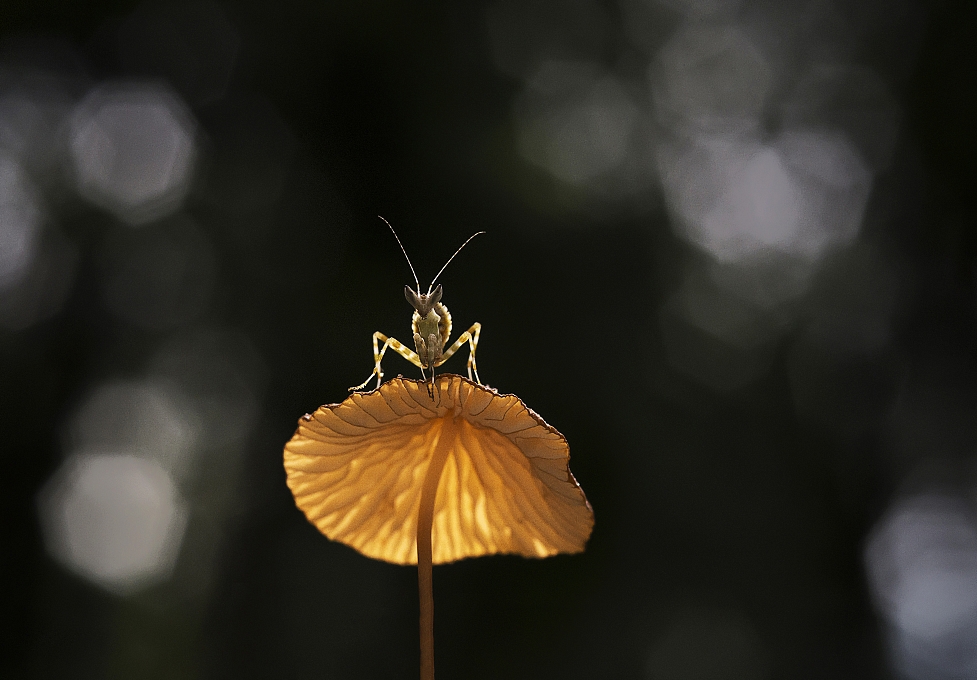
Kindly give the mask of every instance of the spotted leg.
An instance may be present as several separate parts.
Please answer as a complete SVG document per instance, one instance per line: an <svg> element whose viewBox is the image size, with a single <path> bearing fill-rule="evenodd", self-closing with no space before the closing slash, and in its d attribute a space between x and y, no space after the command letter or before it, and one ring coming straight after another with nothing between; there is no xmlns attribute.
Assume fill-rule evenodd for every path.
<svg viewBox="0 0 977 680"><path fill-rule="evenodd" d="M439 365L449 358L467 342L470 348L470 353L467 364L469 380L471 379L474 371L474 380L480 384L475 357L477 345L480 333L481 324L476 322L465 332L460 335L450 348L444 351Z"/></svg>
<svg viewBox="0 0 977 680"><path fill-rule="evenodd" d="M373 344L375 363L375 367L372 373L364 382L357 386L349 388L349 391L358 391L363 389L370 381L375 376L377 380L377 388L379 388L383 374L381 367L381 361L388 347L399 354L408 361L422 369L423 373L423 367L417 353L410 349L394 338L390 338L379 332L373 333ZM383 340L383 348L379 348L378 341Z"/></svg>

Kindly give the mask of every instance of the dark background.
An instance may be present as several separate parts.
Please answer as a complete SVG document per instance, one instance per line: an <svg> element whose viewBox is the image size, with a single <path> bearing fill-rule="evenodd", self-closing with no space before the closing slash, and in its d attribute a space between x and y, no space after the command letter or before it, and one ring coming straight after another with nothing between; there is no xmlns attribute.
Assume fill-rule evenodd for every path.
<svg viewBox="0 0 977 680"><path fill-rule="evenodd" d="M372 561L319 535L296 508L285 484L281 453L299 415L344 397L371 369L370 335L375 329L408 340L410 311L401 291L411 272L379 214L394 224L424 286L469 234L484 229L439 279L458 331L483 323L477 361L483 382L522 398L570 441L572 469L596 511L596 527L585 554L538 561L494 556L435 568L437 667L442 678L868 679L977 677L977 531L974 520L977 401L977 239L975 235L975 14L966 2L739 2L334 3L286 0L275 3L4 3L0 10L0 147L38 207L32 256L0 266L0 378L4 424L0 604L7 625L0 675L29 678L390 678L418 672L415 570ZM851 233L807 252L762 239L730 257L703 245L669 188L668 143L690 136L738 134L748 118L750 144L773 148L797 125L839 131L870 180ZM187 523L167 539L176 559L141 580L79 569L59 532L74 457L97 450L165 462ZM148 86L148 101L176 106L193 140L192 169L169 203L135 206L84 188L77 123L93 92ZM669 45L690 28L715 31L709 50L738 26L754 47L708 55L687 80L669 80ZM177 473L153 447L164 427L133 399L161 386L172 401L167 423L187 428ZM586 65L615 86L586 99L593 75L547 88L532 74L545 61ZM793 96L819 62L858 76L805 98ZM583 102L611 106L591 127L568 125L559 113ZM0 243L11 249L16 200L0 196ZM105 385L127 385L98 410L91 400ZM414 377L417 369L390 355L385 372ZM561 151L583 160L575 172L553 160ZM551 133L550 157L532 144Z"/></svg>

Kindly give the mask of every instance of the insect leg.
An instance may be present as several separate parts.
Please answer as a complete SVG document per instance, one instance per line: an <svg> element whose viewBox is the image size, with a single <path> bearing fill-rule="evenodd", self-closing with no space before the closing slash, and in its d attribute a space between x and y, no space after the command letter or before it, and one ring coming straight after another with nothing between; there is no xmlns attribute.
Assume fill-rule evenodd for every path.
<svg viewBox="0 0 977 680"><path fill-rule="evenodd" d="M375 364L374 370L371 374L364 382L357 386L349 388L349 391L358 391L364 388L375 375L377 380L377 387L379 388L383 374L381 366L381 361L388 347L399 354L408 361L417 366L423 369L419 356L394 338L390 338L379 332L373 333L373 341ZM383 340L383 347L379 349L378 340Z"/></svg>
<svg viewBox="0 0 977 680"><path fill-rule="evenodd" d="M473 371L475 381L481 384L478 377L476 361L475 357L477 345L480 334L481 324L476 322L465 332L460 335L450 348L443 352L441 361L439 365L451 356L467 342L470 349L470 353L467 366L469 379L472 379Z"/></svg>
<svg viewBox="0 0 977 680"><path fill-rule="evenodd" d="M382 377L381 363L382 357L388 347L389 339L380 332L375 332L372 337L375 363L375 368L368 378L364 382L357 386L349 388L349 391L357 391L363 389L370 381L376 375L379 388L379 382ZM378 338L384 339L384 345L382 351L378 347Z"/></svg>

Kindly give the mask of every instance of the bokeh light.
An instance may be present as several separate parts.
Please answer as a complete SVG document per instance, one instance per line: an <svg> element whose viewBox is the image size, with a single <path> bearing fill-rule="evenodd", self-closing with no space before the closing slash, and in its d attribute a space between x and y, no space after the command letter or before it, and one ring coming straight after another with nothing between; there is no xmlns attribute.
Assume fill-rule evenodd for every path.
<svg viewBox="0 0 977 680"><path fill-rule="evenodd" d="M675 121L701 129L727 132L736 129L747 131L758 127L773 77L772 66L739 27L727 25L703 25L691 23L678 31L660 51L649 72L653 85L657 113L669 124Z"/></svg>
<svg viewBox="0 0 977 680"><path fill-rule="evenodd" d="M191 459L200 427L195 415L178 393L159 382L127 380L117 380L100 385L87 395L69 421L65 435L65 445L68 450L90 450L123 451L130 455L144 457L155 462L171 473L185 476L191 467Z"/></svg>
<svg viewBox="0 0 977 680"><path fill-rule="evenodd" d="M786 127L801 129L835 129L853 144L858 156L864 159L871 171L878 172L888 168L898 141L902 118L898 103L876 71L864 66L837 62L831 63L816 62L797 78L793 87L779 106Z"/></svg>
<svg viewBox="0 0 977 680"><path fill-rule="evenodd" d="M182 101L167 87L152 83L120 82L101 86L90 93L74 112L71 128L71 153L79 192L93 203L106 209L124 222L136 226L170 214L179 208L190 187L196 154L196 125Z"/></svg>
<svg viewBox="0 0 977 680"><path fill-rule="evenodd" d="M0 155L0 293L18 284L26 275L33 263L38 246L41 214L37 201L23 171L15 159L7 155Z"/></svg>
<svg viewBox="0 0 977 680"><path fill-rule="evenodd" d="M0 292L0 326L15 331L22 331L41 321L56 315L60 312L66 299L70 294L78 259L76 248L59 233L50 231L42 236L40 250L30 268L17 285Z"/></svg>
<svg viewBox="0 0 977 680"><path fill-rule="evenodd" d="M977 671L977 515L971 501L951 494L933 492L916 494L898 499L875 527L865 549L866 566L877 606L891 627L889 631L891 658L901 677L915 679L973 677Z"/></svg>
<svg viewBox="0 0 977 680"><path fill-rule="evenodd" d="M860 158L843 138L812 132L788 132L773 147L739 137L701 137L662 152L662 174L670 204L681 227L681 233L721 261L739 260L770 251L817 260L829 246L848 243L857 235L871 186L871 177Z"/></svg>
<svg viewBox="0 0 977 680"><path fill-rule="evenodd" d="M40 504L48 551L63 564L83 577L115 593L128 595L168 577L176 559L186 522L186 508L168 472L156 462L142 457L124 454L80 452L68 459L42 492Z"/></svg>
<svg viewBox="0 0 977 680"><path fill-rule="evenodd" d="M77 247L56 224L57 212L51 205L62 203L64 195L62 173L65 156L65 123L73 107L71 67L72 55L55 41L26 42L9 45L0 55L0 327L16 331L24 330L57 314L71 291L77 262Z"/></svg>
<svg viewBox="0 0 977 680"><path fill-rule="evenodd" d="M520 151L526 159L545 168L557 178L572 184L583 184L597 175L608 172L622 163L631 144L638 110L620 84L611 76L600 77L593 64L548 61L541 64L536 72L529 76L517 118Z"/></svg>

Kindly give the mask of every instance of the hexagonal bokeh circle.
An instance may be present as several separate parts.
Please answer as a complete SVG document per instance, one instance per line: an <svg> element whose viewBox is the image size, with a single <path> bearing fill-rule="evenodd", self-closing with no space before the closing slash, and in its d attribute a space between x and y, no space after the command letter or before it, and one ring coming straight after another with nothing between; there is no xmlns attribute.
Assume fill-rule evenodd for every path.
<svg viewBox="0 0 977 680"><path fill-rule="evenodd" d="M179 97L164 85L149 83L115 83L94 89L78 106L71 121L70 146L78 192L90 202L103 208L130 225L139 225L171 214L181 206L189 189L196 157L196 123Z"/></svg>

